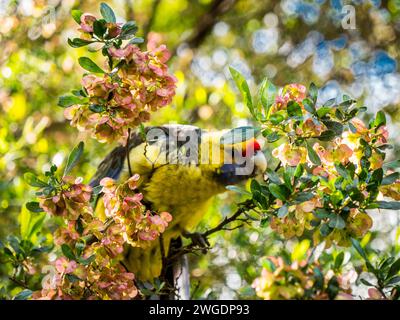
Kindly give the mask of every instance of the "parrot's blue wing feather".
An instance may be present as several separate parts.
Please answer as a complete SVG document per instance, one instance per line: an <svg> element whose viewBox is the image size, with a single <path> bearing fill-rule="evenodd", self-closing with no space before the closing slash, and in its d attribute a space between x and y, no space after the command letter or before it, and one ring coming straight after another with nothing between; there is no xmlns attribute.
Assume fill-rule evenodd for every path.
<svg viewBox="0 0 400 320"><path fill-rule="evenodd" d="M125 147L120 146L111 151L106 157L99 165L97 170L90 183L90 186L94 187L98 186L101 180L106 177L109 177L116 180L119 176L122 170L126 153Z"/></svg>
<svg viewBox="0 0 400 320"><path fill-rule="evenodd" d="M109 177L113 179L118 179L123 168L126 156L126 147L120 146L112 150L99 165L97 170L90 183L90 186L94 187L98 186L101 180L106 177ZM130 139L129 150L139 145L143 140L141 136L137 133L133 133Z"/></svg>

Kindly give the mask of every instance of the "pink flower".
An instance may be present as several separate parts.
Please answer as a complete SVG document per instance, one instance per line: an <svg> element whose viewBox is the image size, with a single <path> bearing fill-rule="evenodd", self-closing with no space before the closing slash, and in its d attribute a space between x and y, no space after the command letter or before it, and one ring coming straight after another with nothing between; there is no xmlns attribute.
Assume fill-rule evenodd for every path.
<svg viewBox="0 0 400 320"><path fill-rule="evenodd" d="M111 91L116 88L117 85L115 84L110 83L110 81L106 76L102 78L91 74L84 76L82 80L82 84L87 91L90 97L91 96L106 99Z"/></svg>
<svg viewBox="0 0 400 320"><path fill-rule="evenodd" d="M377 146L383 145L387 143L389 135L388 131L386 126L380 126L377 130L376 134L377 134L378 141L377 142Z"/></svg>
<svg viewBox="0 0 400 320"><path fill-rule="evenodd" d="M356 132L363 135L364 134L368 131L368 130L364 123L361 119L357 118L354 118L350 121L356 129Z"/></svg>
<svg viewBox="0 0 400 320"><path fill-rule="evenodd" d="M76 261L73 260L69 261L64 257L61 257L57 259L55 263L56 270L61 273L65 273L68 274L74 272L77 267L77 265Z"/></svg>
<svg viewBox="0 0 400 320"><path fill-rule="evenodd" d="M80 26L82 31L88 33L94 32L93 31L93 24L97 19L96 17L90 14L86 13L83 13L81 17L81 22Z"/></svg>
<svg viewBox="0 0 400 320"><path fill-rule="evenodd" d="M272 151L272 155L277 158L281 161L283 165L296 166L300 163L305 163L306 161L307 150L303 147L298 147L285 143L276 148Z"/></svg>
<svg viewBox="0 0 400 320"><path fill-rule="evenodd" d="M111 56L116 58L125 59L126 59L132 55L133 53L138 51L139 49L138 47L131 44L127 44L124 48L119 49L114 47L109 48L108 50Z"/></svg>

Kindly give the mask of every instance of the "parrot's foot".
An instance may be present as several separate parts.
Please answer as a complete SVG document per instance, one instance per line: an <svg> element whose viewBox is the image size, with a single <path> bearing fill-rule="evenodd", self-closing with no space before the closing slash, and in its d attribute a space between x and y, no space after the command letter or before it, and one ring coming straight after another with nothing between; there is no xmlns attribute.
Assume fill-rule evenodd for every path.
<svg viewBox="0 0 400 320"><path fill-rule="evenodd" d="M196 232L192 233L190 233L186 231L185 230L182 234L182 236L188 239L191 239L192 243L196 246L200 247L202 249L202 253L205 254L210 246L210 244L206 236L205 236L201 233Z"/></svg>

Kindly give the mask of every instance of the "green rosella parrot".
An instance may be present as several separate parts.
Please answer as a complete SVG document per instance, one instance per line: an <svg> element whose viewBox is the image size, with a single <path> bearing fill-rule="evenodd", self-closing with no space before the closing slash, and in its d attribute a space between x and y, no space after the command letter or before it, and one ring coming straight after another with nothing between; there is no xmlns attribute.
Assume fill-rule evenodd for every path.
<svg viewBox="0 0 400 320"><path fill-rule="evenodd" d="M194 230L205 214L213 196L226 191L226 186L236 184L265 171L267 166L266 158L262 152L258 141L252 137L238 143L222 143L223 137L229 130L215 131L205 131L194 126L184 125L168 125L160 127L147 127L144 133L135 133L131 136L129 146L129 159L132 172L140 175L139 186L138 190L143 194L145 202L150 205L152 210L169 212L173 218L167 229L163 234L164 248L168 251L171 240ZM124 264L142 281L152 280L160 275L162 267L161 251L159 241L154 241L151 247L145 249L131 247L127 249ZM126 157L126 147L121 147L116 148L104 159L91 183L92 187L98 184L103 177L109 177L123 181L129 178L129 172ZM104 208L99 200L96 210L100 214Z"/></svg>

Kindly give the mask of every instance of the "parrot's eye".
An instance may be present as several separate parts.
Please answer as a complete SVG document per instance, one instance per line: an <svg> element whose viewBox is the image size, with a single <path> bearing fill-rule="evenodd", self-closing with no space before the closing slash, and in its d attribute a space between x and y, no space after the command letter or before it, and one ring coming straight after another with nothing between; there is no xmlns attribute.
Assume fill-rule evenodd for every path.
<svg viewBox="0 0 400 320"><path fill-rule="evenodd" d="M242 156L247 157L245 156L250 156L254 155L257 151L261 150L261 147L259 143L256 139L251 139L244 144L242 148Z"/></svg>

